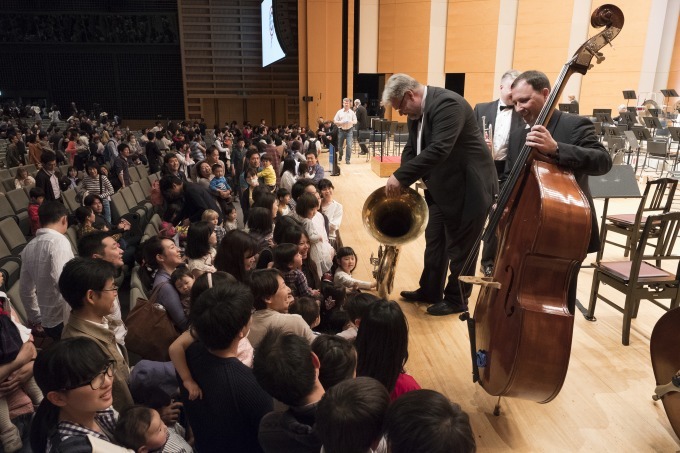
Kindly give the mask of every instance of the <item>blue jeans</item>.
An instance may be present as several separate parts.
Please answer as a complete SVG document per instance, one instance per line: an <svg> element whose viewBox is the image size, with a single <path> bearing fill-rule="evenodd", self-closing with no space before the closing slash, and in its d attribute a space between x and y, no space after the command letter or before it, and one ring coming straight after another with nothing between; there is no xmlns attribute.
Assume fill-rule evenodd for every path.
<svg viewBox="0 0 680 453"><path fill-rule="evenodd" d="M105 219L108 223L111 223L111 214L110 201L108 200L102 199L103 211L103 215Z"/></svg>
<svg viewBox="0 0 680 453"><path fill-rule="evenodd" d="M353 128L346 131L342 129L338 129L338 159L342 158L343 141L346 141L346 147L345 162L349 163L351 158L353 141Z"/></svg>
<svg viewBox="0 0 680 453"><path fill-rule="evenodd" d="M16 426L19 431L20 436L22 440L23 446L17 453L31 453L32 451L30 447L30 430L32 421L33 413L29 414L18 416L11 420L14 425ZM0 453L5 453L4 447L0 444Z"/></svg>

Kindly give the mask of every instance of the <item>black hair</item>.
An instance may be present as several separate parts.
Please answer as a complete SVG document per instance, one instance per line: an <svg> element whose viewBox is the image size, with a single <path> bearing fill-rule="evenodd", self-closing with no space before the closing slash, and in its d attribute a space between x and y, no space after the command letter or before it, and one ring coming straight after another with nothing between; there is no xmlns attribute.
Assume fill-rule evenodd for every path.
<svg viewBox="0 0 680 453"><path fill-rule="evenodd" d="M137 451L146 444L146 433L150 426L152 419L152 409L142 405L134 405L124 408L119 414L113 435L118 445Z"/></svg>
<svg viewBox="0 0 680 453"><path fill-rule="evenodd" d="M443 395L433 390L422 389L409 392L401 396L391 404L385 416L384 423L384 430L389 448L392 453L474 453L476 449L475 437L469 422L469 416L463 411L459 405L451 402Z"/></svg>
<svg viewBox="0 0 680 453"><path fill-rule="evenodd" d="M344 305L344 309L348 314L351 322L353 322L358 319L365 317L373 304L380 300L376 295L364 292L362 293L356 293L347 299Z"/></svg>
<svg viewBox="0 0 680 453"><path fill-rule="evenodd" d="M288 308L288 313L300 315L303 319L311 328L315 322L319 319L320 313L320 306L318 301L311 297L299 297L290 304Z"/></svg>
<svg viewBox="0 0 680 453"><path fill-rule="evenodd" d="M60 408L49 401L47 396L49 392L58 391L75 386L93 379L109 364L110 359L97 343L88 337L74 337L60 340L38 354L33 367L33 372L35 380L45 397L40 404L33 419L31 426L30 441L32 451L39 452L46 451L47 440L51 430L55 429L59 421Z"/></svg>
<svg viewBox="0 0 680 453"><path fill-rule="evenodd" d="M253 296L246 285L238 284L218 284L204 292L192 302L189 318L192 326L192 333L209 349L224 349L230 346L239 333L249 322L253 305Z"/></svg>
<svg viewBox="0 0 680 453"><path fill-rule="evenodd" d="M105 232L96 231L83 236L78 242L77 247L79 257L92 258L94 254L103 255L105 247L103 243L104 239L110 236L109 233Z"/></svg>
<svg viewBox="0 0 680 453"><path fill-rule="evenodd" d="M282 187L277 190L276 195L277 199L280 199L288 195L290 195L290 191L287 189Z"/></svg>
<svg viewBox="0 0 680 453"><path fill-rule="evenodd" d="M253 255L257 253L258 249L258 244L251 236L244 232L239 230L232 230L227 232L218 247L214 262L214 266L218 270L230 273L239 281L243 283L247 283L248 276L244 264L244 259L246 255Z"/></svg>
<svg viewBox="0 0 680 453"><path fill-rule="evenodd" d="M38 207L38 215L40 223L43 227L59 222L62 218L68 215L68 210L61 202L54 200L46 200Z"/></svg>
<svg viewBox="0 0 680 453"><path fill-rule="evenodd" d="M355 344L357 351L357 375L373 377L382 383L389 392L393 391L397 380L408 358L408 325L405 317L399 305L395 301L380 300L371 306L370 310L361 320Z"/></svg>
<svg viewBox="0 0 680 453"><path fill-rule="evenodd" d="M32 187L29 191L29 197L32 199L36 199L40 197L45 197L45 193L43 189L39 187Z"/></svg>
<svg viewBox="0 0 680 453"><path fill-rule="evenodd" d="M224 284L233 285L239 283L234 276L226 272L219 271L212 273L204 273L195 279L194 283L191 290L190 300L193 301L197 299L201 294L213 286L220 284Z"/></svg>
<svg viewBox="0 0 680 453"><path fill-rule="evenodd" d="M382 384L376 380L368 377L357 377L359 378L344 381L327 391L317 406L315 429L326 453L363 453L370 450L371 445L381 437L383 420L390 404L390 396Z"/></svg>
<svg viewBox="0 0 680 453"><path fill-rule="evenodd" d="M333 273L336 269L340 268L340 261L343 257L350 256L355 256L355 266L349 272L353 271L358 263L358 258L354 250L350 247L340 247L337 251L335 258L335 262L333 267L334 269L330 272Z"/></svg>
<svg viewBox="0 0 680 453"><path fill-rule="evenodd" d="M165 175L160 179L159 183L159 187L164 197L166 197L166 193L173 189L174 185L178 185L182 186L183 184L182 180L178 177L174 175Z"/></svg>
<svg viewBox="0 0 680 453"><path fill-rule="evenodd" d="M320 363L319 375L319 379L323 387L327 390L339 383L345 380L353 378L356 370L357 360L357 356L356 351L352 344L346 339L336 335L319 335L312 343L312 349L319 359Z"/></svg>
<svg viewBox="0 0 680 453"><path fill-rule="evenodd" d="M329 188L334 188L334 187L331 181L327 179L323 178L325 179L321 179L318 183L317 186L320 192L322 189Z"/></svg>
<svg viewBox="0 0 680 453"><path fill-rule="evenodd" d="M86 171L90 170L92 168L98 169L96 170L99 171L99 165L97 161L88 161L86 165Z"/></svg>
<svg viewBox="0 0 680 453"><path fill-rule="evenodd" d="M74 214L79 224L84 224L87 219L93 214L93 209L89 206L80 206L75 210Z"/></svg>
<svg viewBox="0 0 680 453"><path fill-rule="evenodd" d="M84 307L84 299L89 291L99 291L103 290L109 280L113 280L116 274L114 266L109 262L99 259L80 257L75 257L66 263L61 273L58 284L60 292L62 296L73 310L78 310Z"/></svg>
<svg viewBox="0 0 680 453"><path fill-rule="evenodd" d="M83 205L86 206L92 206L95 200L103 201L100 195L92 193L89 193L83 200Z"/></svg>
<svg viewBox="0 0 680 453"><path fill-rule="evenodd" d="M199 259L209 254L211 247L209 243L209 239L214 230L214 225L212 222L204 221L198 221L190 225L188 230L185 251L186 256L191 259Z"/></svg>
<svg viewBox="0 0 680 453"><path fill-rule="evenodd" d="M50 162L56 161L57 159L56 153L55 152L46 150L47 151L43 151L43 152L40 159L41 163L44 165Z"/></svg>
<svg viewBox="0 0 680 453"><path fill-rule="evenodd" d="M298 251L298 245L290 243L283 243L277 245L273 250L273 259L274 267L278 269L283 272L287 272L291 269L289 267Z"/></svg>
<svg viewBox="0 0 680 453"><path fill-rule="evenodd" d="M279 286L278 277L281 277L281 272L276 269L258 269L253 271L250 277L250 288L254 297L254 308L257 310L267 309L267 305L266 300L276 294Z"/></svg>
<svg viewBox="0 0 680 453"><path fill-rule="evenodd" d="M270 214L270 223L271 223L273 207L274 204L277 200L277 196L270 192L267 188L262 186L258 186L258 188L261 187L266 190L264 192L258 195L257 200L254 192L253 197L254 202L250 209L259 207L268 209Z"/></svg>
<svg viewBox="0 0 680 453"><path fill-rule="evenodd" d="M319 201L315 195L309 192L305 192L299 196L296 202L296 206L295 210L298 215L302 217L306 218L309 212L313 209L319 207Z"/></svg>
<svg viewBox="0 0 680 453"><path fill-rule="evenodd" d="M259 345L253 363L253 372L260 386L269 394L278 400L289 406L301 406L306 398L314 388L316 377L316 373L312 358L311 346L305 338L291 333L284 333L277 330L270 330Z"/></svg>
<svg viewBox="0 0 680 453"><path fill-rule="evenodd" d="M292 242L290 241L283 241L282 238L284 234L288 230L292 228L301 228L300 223L291 216L286 215L277 217L275 224L273 235L273 240L275 244L280 244L286 242ZM299 238L295 243L299 242Z"/></svg>
<svg viewBox="0 0 680 453"><path fill-rule="evenodd" d="M182 265L176 268L173 272L170 277L170 281L173 286L175 286L176 282L180 280L183 277L187 276L193 279L195 278L191 271L187 266Z"/></svg>
<svg viewBox="0 0 680 453"><path fill-rule="evenodd" d="M261 161L267 161L272 162L272 157L267 154L265 154L261 156Z"/></svg>
<svg viewBox="0 0 680 453"><path fill-rule="evenodd" d="M287 171L291 173L294 177L296 174L296 169L295 160L291 158L284 158L281 171L281 175L283 175L283 173Z"/></svg>
<svg viewBox="0 0 680 453"><path fill-rule="evenodd" d="M306 188L310 185L315 185L311 179L303 178L296 181L293 185L291 189L291 197L296 201L304 193Z"/></svg>
<svg viewBox="0 0 680 453"><path fill-rule="evenodd" d="M216 163L212 165L211 169L213 172L218 169L222 169L223 168L221 164L220 163Z"/></svg>
<svg viewBox="0 0 680 453"><path fill-rule="evenodd" d="M160 236L152 236L143 243L142 242L142 246L144 250L144 258L145 264L149 267L154 270L159 268L159 264L157 260L157 255L162 255L165 249L163 245L163 241L172 241L171 239L159 237Z"/></svg>
<svg viewBox="0 0 680 453"><path fill-rule="evenodd" d="M267 235L272 232L273 223L272 222L272 215L271 208L269 209L262 207L251 207L247 221L248 230L252 233L257 233L263 235Z"/></svg>

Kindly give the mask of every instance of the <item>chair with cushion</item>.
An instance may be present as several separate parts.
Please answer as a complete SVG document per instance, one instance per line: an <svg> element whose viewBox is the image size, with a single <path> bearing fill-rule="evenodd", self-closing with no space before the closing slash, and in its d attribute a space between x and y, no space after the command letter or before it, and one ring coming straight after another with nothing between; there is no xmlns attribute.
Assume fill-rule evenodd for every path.
<svg viewBox="0 0 680 453"><path fill-rule="evenodd" d="M141 180L146 179L149 175L148 170L145 165L140 165L136 167L139 174Z"/></svg>
<svg viewBox="0 0 680 453"><path fill-rule="evenodd" d="M673 250L680 230L680 211L646 217L647 218L638 243L631 260L594 263L594 272L589 305L586 317L593 320L597 299L600 299L623 314L622 343L628 345L630 336L631 320L637 316L641 300L648 300L665 310L676 308L680 305L680 253ZM600 293L600 282L626 295L623 308ZM657 301L671 299L668 308ZM670 261L675 261L672 265L660 266ZM652 237L656 239L656 245L649 242ZM649 262L655 261L656 265Z"/></svg>
<svg viewBox="0 0 680 453"><path fill-rule="evenodd" d="M17 257L26 245L27 242L25 237L18 225L13 218L6 218L0 222L0 234L11 254Z"/></svg>
<svg viewBox="0 0 680 453"><path fill-rule="evenodd" d="M131 166L128 168L129 176L130 174L130 179L132 183L139 181L140 178L139 173L137 169L137 166Z"/></svg>
<svg viewBox="0 0 680 453"><path fill-rule="evenodd" d="M664 178L648 181L637 211L635 214L621 214L607 215L604 230L602 233L603 241L597 256L597 262L602 259L605 244L611 244L615 246L624 248L624 256L628 256L631 251L636 247L637 240L646 220L646 216L653 214L660 214L669 212L671 208L678 181L670 178ZM609 232L617 233L626 236L626 241L625 245L606 239Z"/></svg>
<svg viewBox="0 0 680 453"><path fill-rule="evenodd" d="M74 256L78 256L77 248L78 242L77 231L75 226L71 226L67 229L66 234L66 236L68 239L71 245Z"/></svg>
<svg viewBox="0 0 680 453"><path fill-rule="evenodd" d="M30 236L30 221L28 215L28 207L30 200L24 189L15 189L6 193L6 196L14 212L18 219L19 226L24 235Z"/></svg>
<svg viewBox="0 0 680 453"><path fill-rule="evenodd" d="M3 239L0 238L0 270L3 274L5 287L8 288L19 280L21 264L21 258L13 255Z"/></svg>
<svg viewBox="0 0 680 453"><path fill-rule="evenodd" d="M112 224L117 225L122 217L129 212L128 207L121 193L117 192L111 196L110 206L111 208Z"/></svg>
<svg viewBox="0 0 680 453"><path fill-rule="evenodd" d="M72 188L62 192L62 197L65 205L70 212L75 212L76 209L82 205L77 201L76 196L76 190Z"/></svg>

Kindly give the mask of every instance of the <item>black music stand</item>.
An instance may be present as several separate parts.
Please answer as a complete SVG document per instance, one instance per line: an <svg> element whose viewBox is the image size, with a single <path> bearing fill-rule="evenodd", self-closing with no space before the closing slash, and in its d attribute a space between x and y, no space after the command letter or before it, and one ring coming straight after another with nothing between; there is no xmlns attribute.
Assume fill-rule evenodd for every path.
<svg viewBox="0 0 680 453"><path fill-rule="evenodd" d="M657 118L658 118L661 112L661 110L660 109L652 108L648 109L648 110L652 116L652 117Z"/></svg>
<svg viewBox="0 0 680 453"><path fill-rule="evenodd" d="M671 140L669 144L669 152L673 142L677 143L675 161L673 169L675 171L678 162L678 158L680 154L680 127L672 127L671 125L668 129Z"/></svg>
<svg viewBox="0 0 680 453"><path fill-rule="evenodd" d="M627 107L629 102L631 99L637 99L637 96L634 90L625 90L621 93L623 93L623 98L627 100L627 105L626 103Z"/></svg>
<svg viewBox="0 0 680 453"><path fill-rule="evenodd" d="M595 115L598 121L602 123L603 125L608 124L614 124L614 122L611 116L611 113L596 113Z"/></svg>
<svg viewBox="0 0 680 453"><path fill-rule="evenodd" d="M614 126L603 126L603 128L604 136L609 138L610 137L621 137L624 135L623 133L618 127Z"/></svg>
<svg viewBox="0 0 680 453"><path fill-rule="evenodd" d="M612 109L596 108L594 108L593 111L593 116L597 118L597 114L602 114L602 113L611 115Z"/></svg>
<svg viewBox="0 0 680 453"><path fill-rule="evenodd" d="M650 132L646 127L642 126L633 126L632 131L635 135L638 140L643 141L647 141L652 140L652 137Z"/></svg>
<svg viewBox="0 0 680 453"><path fill-rule="evenodd" d="M637 116L637 107L626 107L627 111L630 113L635 114L633 115Z"/></svg>
<svg viewBox="0 0 680 453"><path fill-rule="evenodd" d="M666 100L665 104L666 104L668 109L669 103L669 98L673 97L677 97L679 96L675 89L666 89L664 90L660 90L665 98L666 98Z"/></svg>
<svg viewBox="0 0 680 453"><path fill-rule="evenodd" d="M621 112L620 115L621 119L625 121L626 124L631 125L635 123L636 121L636 116L634 113L628 112Z"/></svg>
<svg viewBox="0 0 680 453"><path fill-rule="evenodd" d="M654 130L652 135L656 135L656 130L658 129L662 129L662 126L659 119L657 117L651 116L653 117L644 116L643 119L644 123L646 127ZM651 111L653 109L650 109L650 113ZM655 109L653 110L657 110L659 109Z"/></svg>
<svg viewBox="0 0 680 453"><path fill-rule="evenodd" d="M642 196L635 177L636 173L632 166L628 165L614 165L607 174L599 176L589 176L588 182L592 198L600 198L604 199L603 211L600 226L600 235L601 249L598 255L601 253L605 243L604 238L605 225L608 208L609 199L614 198L641 198Z"/></svg>

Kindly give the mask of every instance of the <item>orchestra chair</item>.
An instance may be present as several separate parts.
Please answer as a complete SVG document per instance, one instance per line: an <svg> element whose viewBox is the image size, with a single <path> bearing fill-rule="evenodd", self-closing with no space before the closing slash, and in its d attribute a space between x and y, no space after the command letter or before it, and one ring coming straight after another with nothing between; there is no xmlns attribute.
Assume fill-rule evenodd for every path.
<svg viewBox="0 0 680 453"><path fill-rule="evenodd" d="M665 310L676 308L680 303L680 254L673 252L680 225L680 211L647 217L639 242L630 261L593 262L594 272L589 305L586 318L593 319L597 299L600 299L623 314L622 337L622 345L629 345L631 320L637 317L640 300L647 300ZM601 282L626 295L623 308L599 293ZM661 268L660 263L669 260L678 262L672 272ZM670 308L657 301L670 298ZM656 244L649 244L648 240L656 238ZM654 251L650 254L645 254L648 247ZM656 261L656 266L646 261Z"/></svg>
<svg viewBox="0 0 680 453"><path fill-rule="evenodd" d="M596 258L598 262L602 259L605 243L624 248L624 257L628 257L636 245L648 216L652 214L667 214L671 209L675 192L678 184L678 180L669 178L660 179L647 181L646 187L636 214L617 214L607 215L602 234L601 245ZM626 237L625 245L606 239L610 232L621 234Z"/></svg>

